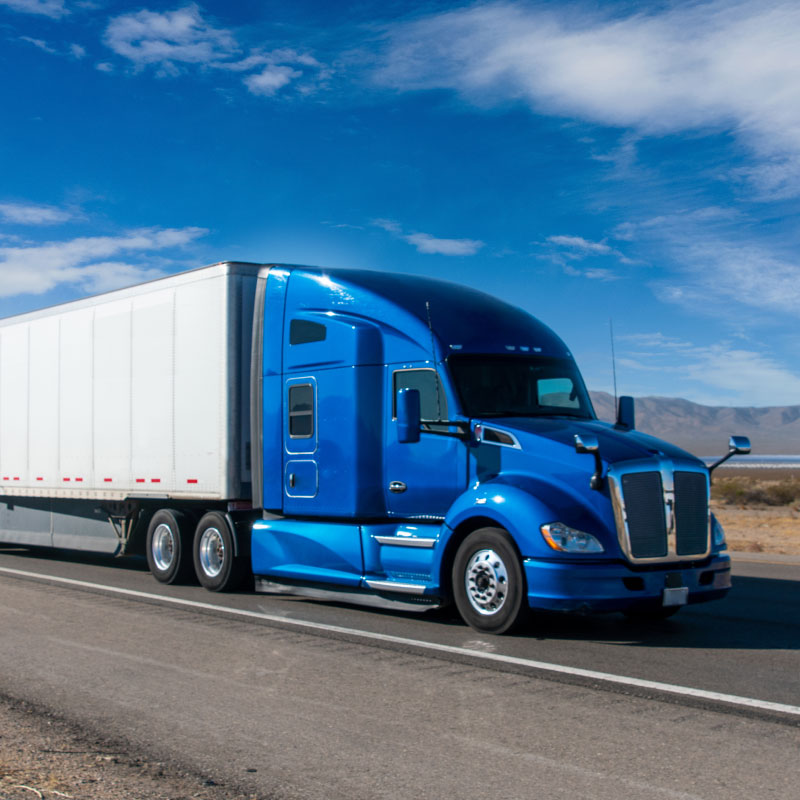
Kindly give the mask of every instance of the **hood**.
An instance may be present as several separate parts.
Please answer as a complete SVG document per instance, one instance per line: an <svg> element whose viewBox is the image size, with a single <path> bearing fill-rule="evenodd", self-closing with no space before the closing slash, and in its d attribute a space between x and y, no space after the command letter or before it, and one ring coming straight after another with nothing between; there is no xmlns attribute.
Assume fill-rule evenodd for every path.
<svg viewBox="0 0 800 800"><path fill-rule="evenodd" d="M662 455L668 458L702 463L698 458L677 446L635 430L628 431L615 428L612 424L600 421L562 417L509 417L505 418L491 418L479 421L483 426L513 432L519 440L523 450L537 449L537 439L540 446L549 443L564 445L574 452L574 436L587 434L597 436L602 460L608 464Z"/></svg>

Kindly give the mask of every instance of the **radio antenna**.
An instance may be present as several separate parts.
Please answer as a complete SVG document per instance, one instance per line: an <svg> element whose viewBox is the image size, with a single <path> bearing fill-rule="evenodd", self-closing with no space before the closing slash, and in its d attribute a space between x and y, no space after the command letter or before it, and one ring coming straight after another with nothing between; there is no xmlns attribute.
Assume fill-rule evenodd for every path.
<svg viewBox="0 0 800 800"><path fill-rule="evenodd" d="M437 420L442 420L441 405L441 389L440 382L436 365L435 340L431 317L430 304L426 299L425 305L426 309L427 323L430 335L432 362L434 370L434 374L436 391L437 415Z"/></svg>
<svg viewBox="0 0 800 800"><path fill-rule="evenodd" d="M615 350L613 326L613 322L612 318L609 318L610 337L612 361L613 384L614 390L614 402L615 414L618 403L617 388L616 366L615 357Z"/></svg>

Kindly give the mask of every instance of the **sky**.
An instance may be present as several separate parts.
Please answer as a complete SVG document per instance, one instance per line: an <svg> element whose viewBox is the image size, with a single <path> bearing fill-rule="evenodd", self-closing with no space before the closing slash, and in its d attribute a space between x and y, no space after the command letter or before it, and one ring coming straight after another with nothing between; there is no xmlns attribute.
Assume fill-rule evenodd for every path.
<svg viewBox="0 0 800 800"><path fill-rule="evenodd" d="M110 0L0 0L0 317L14 314L223 260L364 268L427 275L465 284L519 305L552 327L569 345L591 389L613 391L612 327L619 394L678 397L709 405L764 406L800 404L800 4L793 2L439 2L268 0L127 3Z"/></svg>

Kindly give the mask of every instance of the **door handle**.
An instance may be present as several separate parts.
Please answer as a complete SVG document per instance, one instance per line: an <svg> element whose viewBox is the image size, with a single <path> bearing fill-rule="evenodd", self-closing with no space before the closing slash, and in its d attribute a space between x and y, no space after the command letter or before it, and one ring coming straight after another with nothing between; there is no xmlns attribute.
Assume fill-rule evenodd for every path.
<svg viewBox="0 0 800 800"><path fill-rule="evenodd" d="M289 487L294 489L296 481L296 477L294 473L290 473L289 476Z"/></svg>
<svg viewBox="0 0 800 800"><path fill-rule="evenodd" d="M389 485L389 491L393 493L401 493L406 492L407 486L404 482L400 481L392 481Z"/></svg>

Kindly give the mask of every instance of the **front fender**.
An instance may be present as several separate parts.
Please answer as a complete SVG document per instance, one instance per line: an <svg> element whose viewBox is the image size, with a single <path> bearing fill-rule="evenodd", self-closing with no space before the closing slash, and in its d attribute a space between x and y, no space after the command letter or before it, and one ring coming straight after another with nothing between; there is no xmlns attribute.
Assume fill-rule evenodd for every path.
<svg viewBox="0 0 800 800"><path fill-rule="evenodd" d="M506 529L515 541L523 557L538 557L554 556L553 552L545 542L539 529L540 525L558 520L558 516L550 506L520 488L506 484L487 482L468 489L452 504L444 523L452 530L472 518L479 517L489 518L500 527Z"/></svg>

